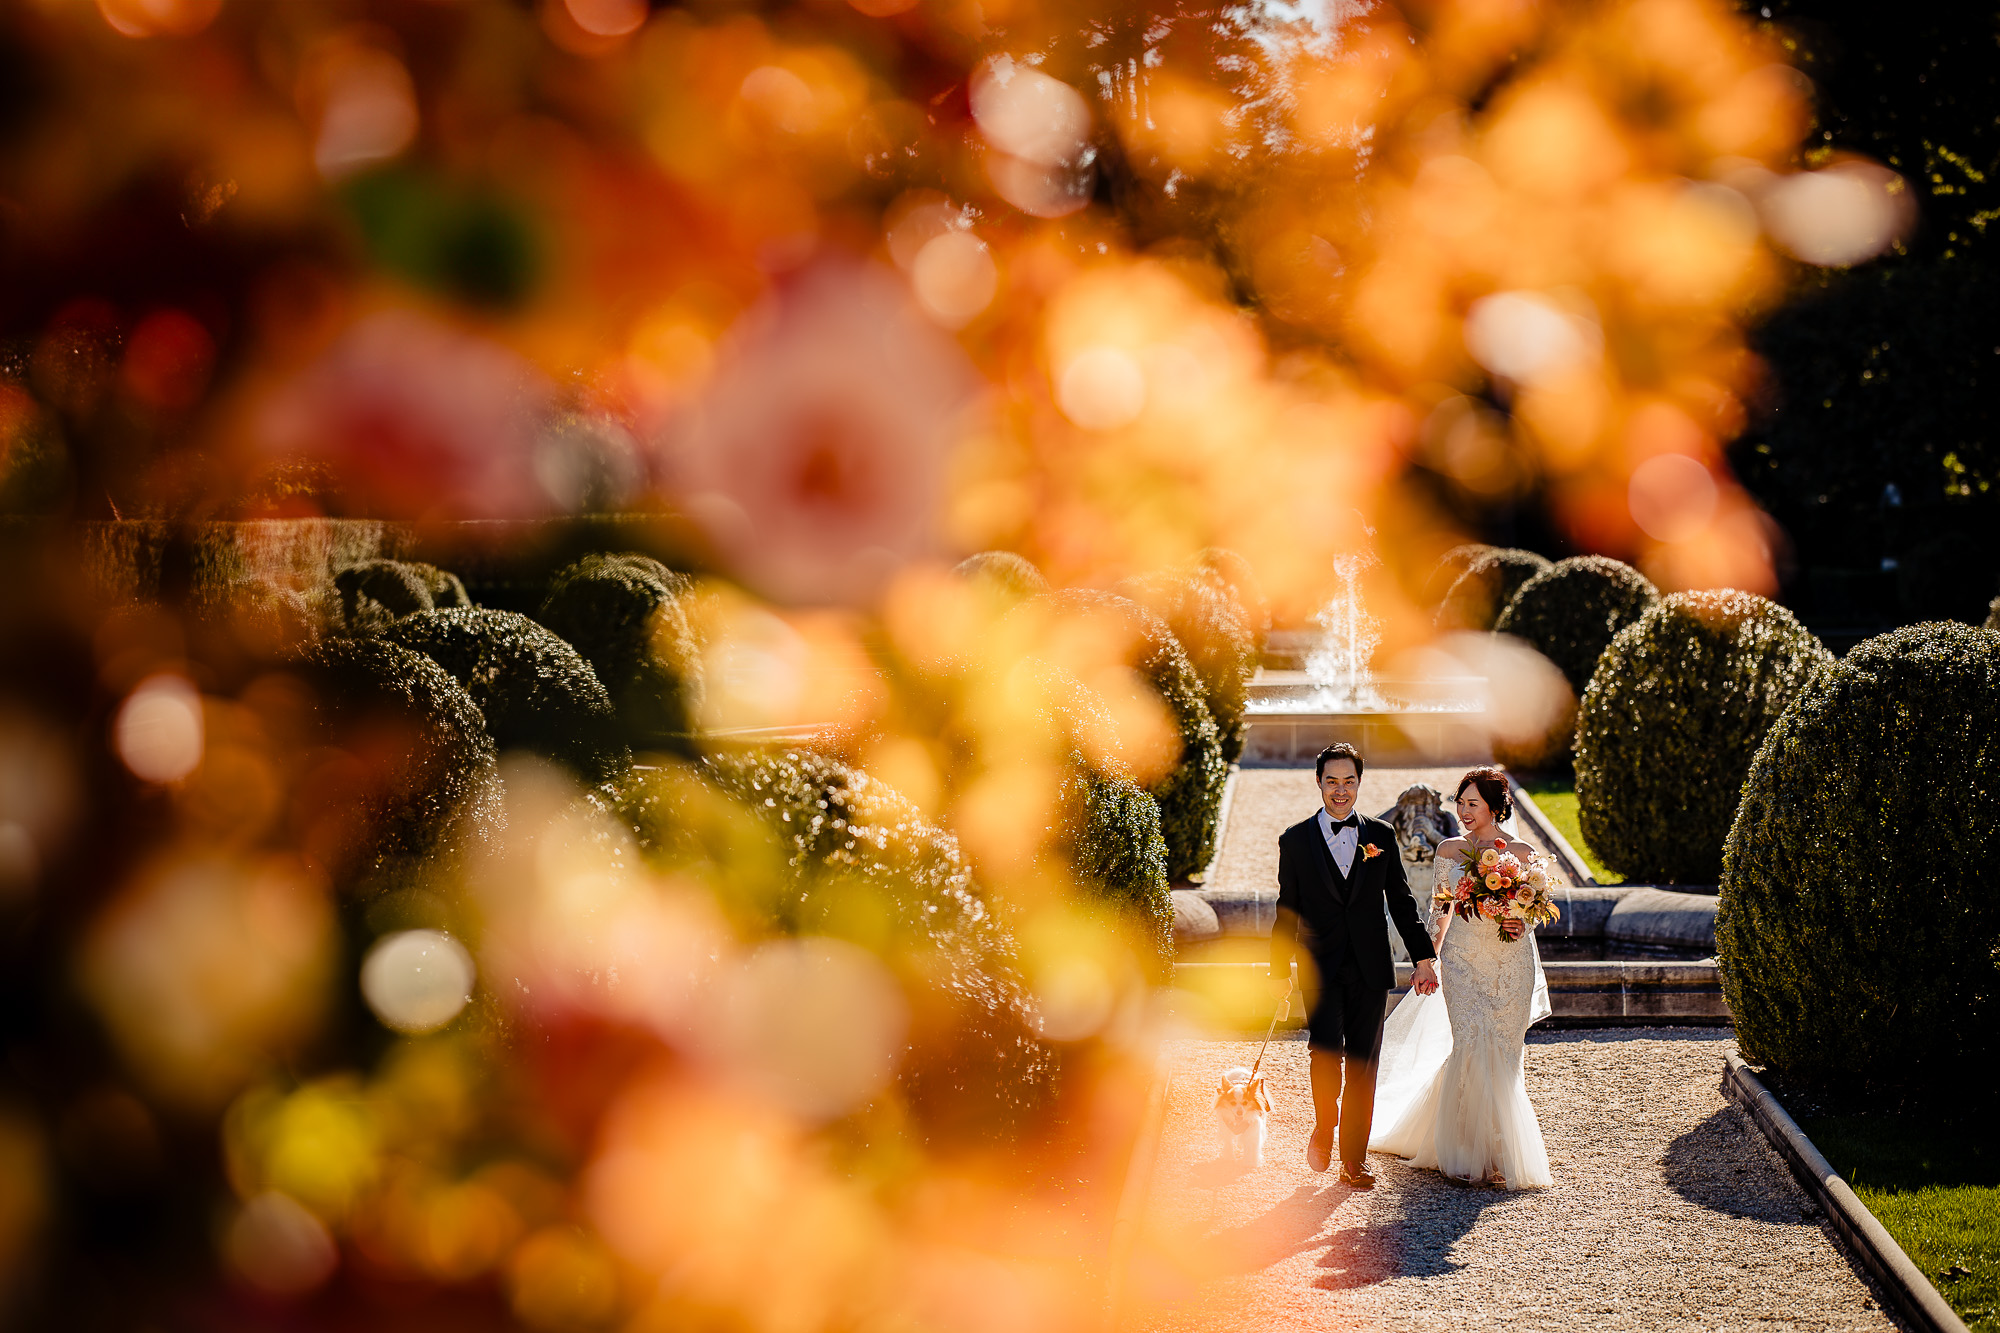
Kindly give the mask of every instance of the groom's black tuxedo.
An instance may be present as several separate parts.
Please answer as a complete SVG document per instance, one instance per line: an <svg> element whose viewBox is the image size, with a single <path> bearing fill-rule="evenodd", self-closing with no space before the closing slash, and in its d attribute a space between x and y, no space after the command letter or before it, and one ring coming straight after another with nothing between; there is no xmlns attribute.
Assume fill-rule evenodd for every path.
<svg viewBox="0 0 2000 1333"><path fill-rule="evenodd" d="M1282 832L1279 842L1277 918L1270 941L1273 979L1286 980L1295 952L1302 950L1311 958L1323 988L1350 967L1357 981L1386 992L1394 985L1394 966L1383 907L1385 903L1413 961L1436 956L1408 885L1395 831L1383 821L1359 815L1358 843L1349 875L1342 875L1322 832L1318 812ZM1378 853L1369 857L1366 848L1375 847Z"/></svg>
<svg viewBox="0 0 2000 1333"><path fill-rule="evenodd" d="M1414 961L1436 956L1406 879L1396 834L1387 823L1360 815L1354 856L1347 874L1341 872L1316 814L1279 835L1278 912L1270 942L1273 979L1287 980L1295 954L1304 950L1312 965L1300 969L1309 1005L1310 1067L1315 1106L1315 1136L1329 1135L1338 1124L1340 1161L1357 1170L1363 1162L1372 1121L1376 1061L1394 968L1384 904Z"/></svg>

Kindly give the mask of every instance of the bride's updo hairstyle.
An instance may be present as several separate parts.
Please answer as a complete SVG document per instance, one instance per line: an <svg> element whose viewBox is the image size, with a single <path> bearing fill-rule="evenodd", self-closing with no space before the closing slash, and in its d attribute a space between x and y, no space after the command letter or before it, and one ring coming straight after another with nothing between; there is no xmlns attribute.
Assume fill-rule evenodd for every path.
<svg viewBox="0 0 2000 1333"><path fill-rule="evenodd" d="M1504 769L1496 766L1481 766L1467 771L1455 790L1454 798L1463 793L1467 786L1476 787L1482 798L1493 812L1495 824L1500 823L1511 817L1513 810L1510 789Z"/></svg>

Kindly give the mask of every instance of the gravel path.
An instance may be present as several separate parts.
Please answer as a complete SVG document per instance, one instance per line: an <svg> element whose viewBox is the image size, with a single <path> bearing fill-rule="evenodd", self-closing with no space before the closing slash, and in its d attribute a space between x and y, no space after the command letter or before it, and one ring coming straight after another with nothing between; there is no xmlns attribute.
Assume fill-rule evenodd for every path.
<svg viewBox="0 0 2000 1333"><path fill-rule="evenodd" d="M1276 1104L1264 1168L1250 1171L1218 1159L1212 1109L1214 1080L1222 1068L1253 1061L1256 1042L1178 1041L1163 1054L1175 1075L1152 1190L1132 1270L1124 1330L1254 1330L1271 1333L1351 1327L1427 1333L1478 1326L1525 1330L1889 1329L1897 1327L1751 1123L1718 1091L1723 1058L1734 1042L1728 1030L1635 1030L1531 1033L1526 1056L1527 1087L1540 1115L1557 1181L1548 1191L1514 1193L1458 1185L1378 1154L1370 1160L1380 1183L1372 1193L1354 1192L1306 1169L1302 1149L1312 1121L1303 1040L1274 1041L1264 1062Z"/></svg>
<svg viewBox="0 0 2000 1333"><path fill-rule="evenodd" d="M1218 856L1202 887L1212 890L1262 890L1275 893L1277 865L1277 838L1283 829L1312 813L1319 804L1312 767L1239 768ZM1357 808L1373 816L1390 807L1403 790L1418 782L1428 783L1449 796L1466 769L1459 766L1448 768L1370 768L1364 773Z"/></svg>

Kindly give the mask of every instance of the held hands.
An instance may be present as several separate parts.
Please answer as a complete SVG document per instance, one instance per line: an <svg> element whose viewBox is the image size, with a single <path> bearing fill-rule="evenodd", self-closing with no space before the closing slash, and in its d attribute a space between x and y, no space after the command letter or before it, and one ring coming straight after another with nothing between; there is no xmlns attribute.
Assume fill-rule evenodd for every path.
<svg viewBox="0 0 2000 1333"><path fill-rule="evenodd" d="M1415 962L1411 988L1419 995L1431 995L1439 989L1439 982L1436 973L1434 960L1427 959Z"/></svg>

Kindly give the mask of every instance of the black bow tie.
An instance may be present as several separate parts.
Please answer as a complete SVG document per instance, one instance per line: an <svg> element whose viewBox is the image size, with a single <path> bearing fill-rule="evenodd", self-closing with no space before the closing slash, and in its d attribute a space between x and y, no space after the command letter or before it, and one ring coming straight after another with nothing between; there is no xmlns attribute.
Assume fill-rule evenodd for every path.
<svg viewBox="0 0 2000 1333"><path fill-rule="evenodd" d="M1358 816L1352 815L1342 820L1330 820L1332 829L1337 830L1344 828L1358 829Z"/></svg>

